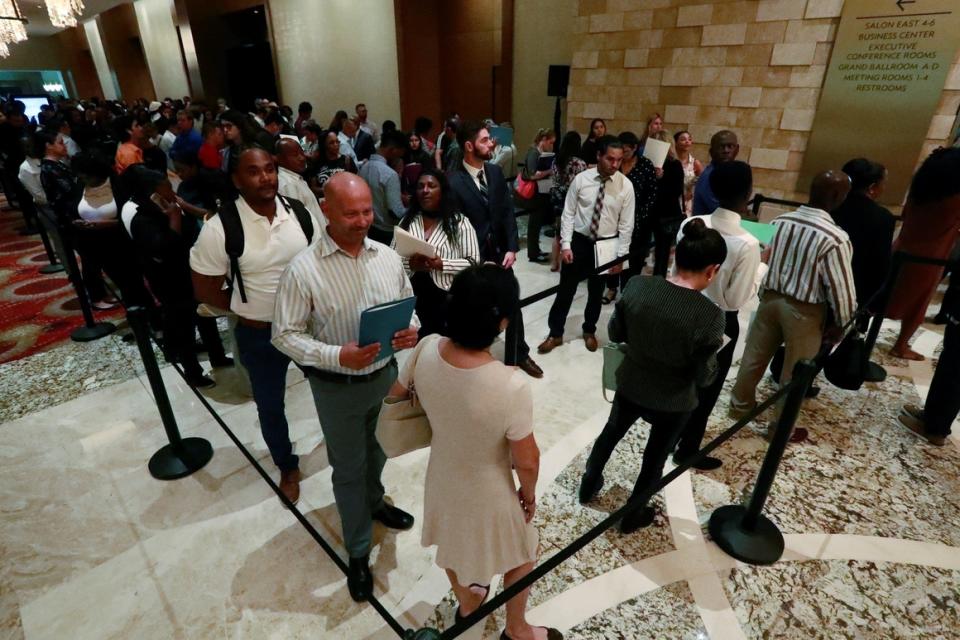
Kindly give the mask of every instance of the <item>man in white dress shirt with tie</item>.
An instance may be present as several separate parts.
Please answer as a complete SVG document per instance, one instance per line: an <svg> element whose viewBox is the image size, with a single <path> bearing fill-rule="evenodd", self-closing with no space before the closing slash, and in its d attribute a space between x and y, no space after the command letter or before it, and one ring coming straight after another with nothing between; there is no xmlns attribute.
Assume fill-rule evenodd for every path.
<svg viewBox="0 0 960 640"><path fill-rule="evenodd" d="M615 136L605 136L597 141L597 166L579 173L569 187L561 220L561 237L562 265L559 291L550 310L548 321L550 334L538 348L538 353L545 354L562 344L565 323L580 280L588 275L588 295L582 328L585 345L589 351L596 351L598 344L595 333L600 310L605 278L593 273L597 265L595 261L595 247L597 240L618 236L620 240L617 250L617 257L627 256L634 227L635 209L635 197L632 183L619 170L623 156L623 146ZM620 273L622 264L609 269L611 274Z"/></svg>
<svg viewBox="0 0 960 640"><path fill-rule="evenodd" d="M373 582L368 563L372 539L372 520L391 528L405 530L413 527L413 516L385 502L381 474L386 458L374 434L381 402L397 377L397 363L393 357L380 357L380 343L360 347L358 341L361 311L372 306L413 296L412 287L398 255L390 248L366 237L373 220L372 194L363 179L349 173L339 173L325 184L323 210L329 223L314 245L295 257L282 276L276 296L272 345L306 369L331 463L334 497L342 522L343 540L349 555L348 587L353 600L363 601L370 597ZM391 344L396 351L416 346L419 323L414 315L413 326L395 333Z"/></svg>

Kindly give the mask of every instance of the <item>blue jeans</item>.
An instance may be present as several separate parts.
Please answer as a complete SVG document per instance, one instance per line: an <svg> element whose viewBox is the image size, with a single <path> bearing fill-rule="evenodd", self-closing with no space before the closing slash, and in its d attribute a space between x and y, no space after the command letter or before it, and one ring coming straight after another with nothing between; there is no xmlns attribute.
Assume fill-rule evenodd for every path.
<svg viewBox="0 0 960 640"><path fill-rule="evenodd" d="M254 328L237 323L234 333L241 363L247 369L259 418L262 435L274 462L281 471L298 470L299 459L294 455L284 408L284 400L286 385L286 375L291 359L273 346L270 341L271 329Z"/></svg>

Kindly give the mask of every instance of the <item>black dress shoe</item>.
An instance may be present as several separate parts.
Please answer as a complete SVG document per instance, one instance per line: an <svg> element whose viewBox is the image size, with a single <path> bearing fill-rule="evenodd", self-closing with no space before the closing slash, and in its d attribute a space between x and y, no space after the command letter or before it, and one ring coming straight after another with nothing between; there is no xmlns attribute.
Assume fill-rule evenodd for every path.
<svg viewBox="0 0 960 640"><path fill-rule="evenodd" d="M373 585L373 581L372 574L369 568L369 555L359 558L349 558L349 570L347 578L348 589L352 599L357 602L363 602L368 600L372 593Z"/></svg>
<svg viewBox="0 0 960 640"><path fill-rule="evenodd" d="M401 530L409 530L413 525L415 520L413 516L398 508L386 503L382 507L372 514L372 519L377 521L389 528Z"/></svg>
<svg viewBox="0 0 960 640"><path fill-rule="evenodd" d="M210 363L213 368L220 368L233 367L235 363L233 358L226 356L216 358L210 358Z"/></svg>
<svg viewBox="0 0 960 640"><path fill-rule="evenodd" d="M815 386L811 385L806 393L806 398L815 398L820 394L821 390L820 386Z"/></svg>
<svg viewBox="0 0 960 640"><path fill-rule="evenodd" d="M621 520L620 527L621 534L629 534L652 524L655 518L655 511L653 507L647 506L629 513Z"/></svg>
<svg viewBox="0 0 960 640"><path fill-rule="evenodd" d="M186 380L190 385L196 388L210 388L216 385L215 381L203 374L199 374L197 375L187 375Z"/></svg>
<svg viewBox="0 0 960 640"><path fill-rule="evenodd" d="M714 457L707 456L690 467L702 471L707 471L716 469L723 465L720 459ZM681 456L677 454L674 454L673 461L677 466L682 466L691 456Z"/></svg>
<svg viewBox="0 0 960 640"><path fill-rule="evenodd" d="M534 257L528 257L529 261L534 263L543 264L549 262L550 257L547 253L542 253Z"/></svg>
<svg viewBox="0 0 960 640"><path fill-rule="evenodd" d="M595 475L585 473L581 481L578 496L580 504L585 504L591 502L597 495L602 488L604 483L604 479L602 474Z"/></svg>
<svg viewBox="0 0 960 640"><path fill-rule="evenodd" d="M543 378L544 374L542 368L529 356L517 365L519 368L533 378Z"/></svg>

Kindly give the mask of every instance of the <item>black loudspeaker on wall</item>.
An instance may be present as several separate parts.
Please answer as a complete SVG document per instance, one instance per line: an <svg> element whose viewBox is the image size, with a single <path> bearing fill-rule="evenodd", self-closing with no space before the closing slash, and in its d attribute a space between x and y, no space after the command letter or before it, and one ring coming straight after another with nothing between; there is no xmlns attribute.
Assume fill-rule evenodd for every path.
<svg viewBox="0 0 960 640"><path fill-rule="evenodd" d="M548 96L553 97L567 97L567 88L569 83L570 69L570 65L550 65L548 77Z"/></svg>

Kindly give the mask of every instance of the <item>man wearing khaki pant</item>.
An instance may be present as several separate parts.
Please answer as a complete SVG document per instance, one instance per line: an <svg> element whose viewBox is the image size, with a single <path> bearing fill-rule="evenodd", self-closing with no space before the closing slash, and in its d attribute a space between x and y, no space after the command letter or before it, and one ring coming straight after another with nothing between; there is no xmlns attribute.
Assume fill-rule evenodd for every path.
<svg viewBox="0 0 960 640"><path fill-rule="evenodd" d="M747 337L743 356L731 397L729 414L734 418L741 418L756 406L756 389L770 361L781 344L785 344L785 355L780 384L788 384L796 363L802 359L812 358L817 354L825 334L830 338L838 337L838 330L854 315L856 298L851 264L852 248L847 234L834 223L828 212L842 203L850 189L849 178L843 172L827 171L815 177L811 186L809 204L774 220L777 231L772 243L768 271L764 279L760 305ZM790 442L806 440L806 429L794 430ZM827 306L833 314L831 326L827 327Z"/></svg>

